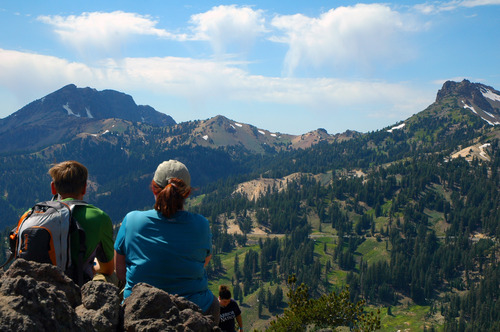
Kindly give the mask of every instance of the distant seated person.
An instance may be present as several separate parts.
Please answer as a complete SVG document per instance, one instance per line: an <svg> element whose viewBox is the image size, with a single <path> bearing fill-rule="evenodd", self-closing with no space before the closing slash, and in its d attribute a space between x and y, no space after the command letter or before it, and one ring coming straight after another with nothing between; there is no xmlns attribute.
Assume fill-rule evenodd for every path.
<svg viewBox="0 0 500 332"><path fill-rule="evenodd" d="M97 280L105 280L117 284L116 276L114 274L113 228L111 219L106 213L93 205L88 204L74 206L73 216L78 222L85 232L85 240L86 250L83 258L84 278L84 282L94 278ZM77 161L64 161L53 166L48 172L52 178L51 189L53 195L58 195L61 202L66 202L75 200L79 201L83 200L87 186L88 171L86 167ZM79 250L76 239L79 234L72 234L72 244L71 251L72 261L78 261L78 254Z"/></svg>
<svg viewBox="0 0 500 332"><path fill-rule="evenodd" d="M172 294L182 296L199 306L205 315L212 315L216 326L219 320L219 304L217 299L208 288L208 280L205 267L211 259L212 245L212 237L208 220L201 215L188 212L183 209L185 200L191 192L190 182L191 178L188 170L184 164L175 160L170 160L162 163L157 167L151 186L155 199L154 209L146 211L132 211L125 216L119 229L115 243L115 254L116 270L118 278L126 282L123 295L125 299L131 295L133 287L138 283L143 282Z"/></svg>
<svg viewBox="0 0 500 332"><path fill-rule="evenodd" d="M224 332L231 332L235 331L235 319L238 323L239 329L240 332L243 331L243 324L241 315L241 311L237 303L231 297L231 293L228 287L224 285L220 285L219 288L220 319L219 325L220 329Z"/></svg>

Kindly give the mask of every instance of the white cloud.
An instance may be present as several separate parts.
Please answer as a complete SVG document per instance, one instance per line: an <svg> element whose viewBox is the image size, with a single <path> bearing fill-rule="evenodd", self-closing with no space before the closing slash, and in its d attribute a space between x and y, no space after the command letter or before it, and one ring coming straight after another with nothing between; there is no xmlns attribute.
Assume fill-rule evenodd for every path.
<svg viewBox="0 0 500 332"><path fill-rule="evenodd" d="M184 37L174 35L162 29L156 28L157 22L147 15L143 16L135 13L128 13L120 11L108 12L97 12L83 13L77 16L73 15L67 16L39 16L38 20L54 27L54 31L61 39L65 43L72 46L82 53L95 51L104 52L108 55L118 49L134 35L150 35L163 38L180 39ZM89 46L91 50L87 52Z"/></svg>
<svg viewBox="0 0 500 332"><path fill-rule="evenodd" d="M241 50L246 51L251 47L258 36L266 31L265 26L265 21L262 10L254 10L249 7L239 7L235 5L225 6L222 5L214 7L210 10L204 13L197 14L192 16L190 22L193 26L194 36L190 37L194 40L204 40L210 42L215 53L219 55L225 53L230 45L237 44Z"/></svg>
<svg viewBox="0 0 500 332"><path fill-rule="evenodd" d="M65 44L69 45L76 49L82 54L89 54L97 52L100 56L111 56L124 44L137 35L147 35L179 41L209 41L216 55L222 55L230 48L238 47L237 52L247 52L260 34L266 32L265 23L262 10L255 10L247 6L239 7L235 5L225 6L221 5L203 13L192 15L190 21L192 33L173 33L166 30L157 28L158 22L148 15L142 15L120 11L108 12L87 12L77 16L73 15L67 16L39 16L38 20L54 27L55 32Z"/></svg>
<svg viewBox="0 0 500 332"><path fill-rule="evenodd" d="M322 14L317 18L311 18L301 14L281 16L277 16L271 21L274 27L284 32L284 36L275 36L271 40L289 44L289 49L285 61L285 71L289 76L300 66L311 66L315 68L324 67L338 69L347 64L369 71L376 63L387 63L403 61L412 56L404 42L405 33L419 29L412 18L404 15L382 4L358 4L351 7L339 7Z"/></svg>
<svg viewBox="0 0 500 332"><path fill-rule="evenodd" d="M458 8L462 7L471 8L483 6L494 5L500 5L500 0L452 0L454 1L443 2L439 2L418 4L414 6L415 9L425 14L432 14L445 11L452 11Z"/></svg>
<svg viewBox="0 0 500 332"><path fill-rule="evenodd" d="M74 63L55 57L0 49L0 83L0 87L11 92L23 106L27 103L59 88L67 84L78 81L90 81L95 78L95 73L93 69L81 63ZM4 112L11 112L15 110L1 110ZM3 114L4 117L9 114Z"/></svg>
<svg viewBox="0 0 500 332"><path fill-rule="evenodd" d="M473 7L489 5L500 5L500 0L467 0L463 1L459 1L459 5L465 7Z"/></svg>
<svg viewBox="0 0 500 332"><path fill-rule="evenodd" d="M346 111L356 111L361 116L388 120L384 123L400 120L405 114L410 115L428 105L428 100L416 99L422 96L421 92L403 84L367 81L346 81L335 79L312 79L269 77L254 75L225 63L219 62L172 57L144 58L127 58L120 61L108 60L95 67L79 63L73 63L55 57L4 50L0 49L0 90L8 90L17 95L24 105L70 83L83 87L88 86L99 89L114 89L128 93L135 97L140 94L154 94L170 97L182 98L194 106L204 105L209 102L222 103L233 101L243 104L261 103L270 109L265 112L271 112L276 105L287 107L299 107L304 110L300 116L311 118L311 112L318 116L346 115ZM289 119L294 122L302 120L293 117ZM176 114L166 109L175 119ZM204 118L198 114L198 118Z"/></svg>
<svg viewBox="0 0 500 332"><path fill-rule="evenodd" d="M456 76L454 77L442 78L436 79L431 82L432 83L440 87L447 81L461 82L462 81L465 79L470 81L471 82L485 82L487 81L483 78L478 77L472 78L474 77L460 76Z"/></svg>

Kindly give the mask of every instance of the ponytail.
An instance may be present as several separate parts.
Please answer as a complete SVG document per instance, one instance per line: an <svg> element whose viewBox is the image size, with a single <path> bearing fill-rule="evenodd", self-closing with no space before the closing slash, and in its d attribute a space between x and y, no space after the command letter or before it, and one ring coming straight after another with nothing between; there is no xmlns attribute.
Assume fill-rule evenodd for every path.
<svg viewBox="0 0 500 332"><path fill-rule="evenodd" d="M166 186L162 188L153 180L151 184L151 189L156 197L156 201L154 207L154 209L162 213L166 218L170 218L178 211L183 209L185 199L188 197L191 191L190 187L186 185L183 181L177 178L171 178Z"/></svg>

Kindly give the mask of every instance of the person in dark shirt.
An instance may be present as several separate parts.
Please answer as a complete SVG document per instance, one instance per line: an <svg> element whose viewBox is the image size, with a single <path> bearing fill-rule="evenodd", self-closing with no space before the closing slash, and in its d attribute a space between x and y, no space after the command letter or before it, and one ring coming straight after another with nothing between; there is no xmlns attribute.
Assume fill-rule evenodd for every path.
<svg viewBox="0 0 500 332"><path fill-rule="evenodd" d="M231 297L231 293L227 286L223 285L219 285L219 290L220 317L219 326L223 332L235 332L235 318L238 323L240 332L244 331L243 330L243 324L241 315L241 311L237 303Z"/></svg>

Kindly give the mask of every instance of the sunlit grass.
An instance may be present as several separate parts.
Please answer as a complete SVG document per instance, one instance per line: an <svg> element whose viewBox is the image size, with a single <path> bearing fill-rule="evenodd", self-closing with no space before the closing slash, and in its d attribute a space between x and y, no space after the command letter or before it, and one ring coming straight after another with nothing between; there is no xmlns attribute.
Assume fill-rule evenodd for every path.
<svg viewBox="0 0 500 332"><path fill-rule="evenodd" d="M375 238L367 238L358 248L356 251L363 256L363 261L367 262L368 264L372 264L381 261L385 261L389 262L390 254L386 248L386 241L382 241L378 242Z"/></svg>
<svg viewBox="0 0 500 332"><path fill-rule="evenodd" d="M428 331L433 326L436 331L441 331L442 328L439 322L429 316L430 306L423 306L413 305L409 307L403 306L391 307L392 314L388 316L388 307L381 308L381 329L378 331L406 331L410 332L415 331L424 331L424 325Z"/></svg>

